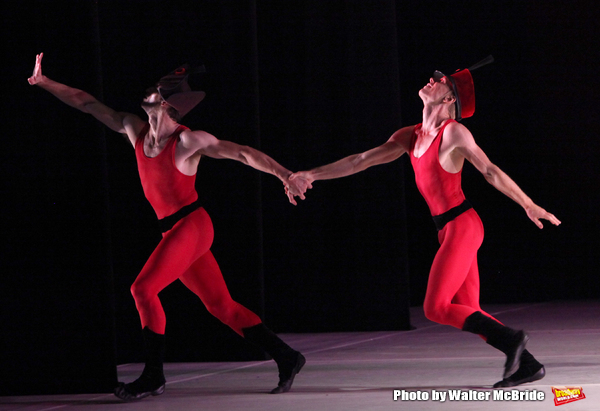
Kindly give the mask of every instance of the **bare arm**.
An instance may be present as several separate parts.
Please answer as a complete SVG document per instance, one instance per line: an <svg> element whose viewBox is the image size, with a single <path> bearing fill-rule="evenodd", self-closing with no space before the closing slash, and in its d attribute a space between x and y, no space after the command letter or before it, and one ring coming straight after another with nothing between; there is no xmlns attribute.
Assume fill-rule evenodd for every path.
<svg viewBox="0 0 600 411"><path fill-rule="evenodd" d="M114 131L127 135L133 146L137 136L146 123L138 117L132 114L118 112L101 103L97 99L86 92L54 81L43 75L41 65L43 53L36 56L36 64L32 76L28 79L29 85L36 85L49 92L66 104L83 112L90 114Z"/></svg>
<svg viewBox="0 0 600 411"><path fill-rule="evenodd" d="M387 163L395 160L409 150L410 144L410 140L414 126L405 127L397 131L382 145L362 153L351 155L335 162L306 171L297 172L292 175L291 179L302 178L306 180L310 183L317 180L333 179L347 176L355 174L375 165Z"/></svg>
<svg viewBox="0 0 600 411"><path fill-rule="evenodd" d="M473 137L467 128L455 122L451 127L447 128L448 132L443 136L448 138L455 147L454 151L459 155L462 156L475 166L483 175L490 184L524 208L529 218L541 229L543 225L540 219L544 219L557 226L561 223L554 215L548 212L533 202L511 178L498 167L492 163L484 152L475 142Z"/></svg>
<svg viewBox="0 0 600 411"><path fill-rule="evenodd" d="M208 133L201 131L186 131L181 134L181 140L190 157L196 154L205 155L212 158L219 159L229 159L238 161L255 169L275 176L282 181L288 194L288 198L292 204L297 205L293 196L299 196L302 200L307 187L306 182L301 179L294 181L290 181L291 171L285 168L272 158L264 153L251 147L237 144L229 141L220 140Z"/></svg>

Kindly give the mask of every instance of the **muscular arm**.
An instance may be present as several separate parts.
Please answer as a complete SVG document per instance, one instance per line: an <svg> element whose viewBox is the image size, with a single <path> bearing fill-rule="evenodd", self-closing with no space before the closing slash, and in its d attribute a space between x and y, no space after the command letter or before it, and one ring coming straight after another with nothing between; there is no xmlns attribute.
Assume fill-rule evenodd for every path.
<svg viewBox="0 0 600 411"><path fill-rule="evenodd" d="M292 204L297 205L293 196L299 196L302 200L307 187L305 180L290 181L291 171L285 168L272 158L264 153L251 147L237 144L229 141L220 140L208 133L201 131L186 131L181 134L181 141L190 158L198 154L217 159L229 159L238 161L255 169L275 176L282 181L287 190L289 199Z"/></svg>
<svg viewBox="0 0 600 411"><path fill-rule="evenodd" d="M397 131L382 145L362 153L351 155L335 162L306 171L296 173L292 176L292 180L299 178L303 178L312 183L313 181L339 178L355 174L375 165L383 164L395 160L409 150L410 144L410 140L414 126L405 127Z"/></svg>
<svg viewBox="0 0 600 411"><path fill-rule="evenodd" d="M43 57L43 53L36 56L36 64L32 75L28 80L29 84L38 86L49 92L66 104L83 112L91 115L114 131L127 135L133 146L137 136L146 123L138 117L132 114L118 112L108 107L86 92L57 82L50 79L42 74L41 63Z"/></svg>
<svg viewBox="0 0 600 411"><path fill-rule="evenodd" d="M447 130L444 136L455 147L452 154L461 156L474 165L476 169L480 171L489 183L501 192L524 208L529 218L541 229L543 225L540 219L545 219L557 226L561 223L556 217L533 202L512 179L497 166L491 162L487 156L483 151L475 142L473 137L467 128L458 123L453 123Z"/></svg>

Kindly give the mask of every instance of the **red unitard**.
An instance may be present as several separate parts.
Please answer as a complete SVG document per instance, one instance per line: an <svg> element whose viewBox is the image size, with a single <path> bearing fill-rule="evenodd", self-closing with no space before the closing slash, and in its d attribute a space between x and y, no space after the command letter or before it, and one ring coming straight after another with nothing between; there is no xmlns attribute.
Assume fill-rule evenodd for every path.
<svg viewBox="0 0 600 411"><path fill-rule="evenodd" d="M178 279L201 299L208 311L239 334L243 335L242 329L254 326L262 322L258 316L243 306L232 300L218 265L210 250L214 234L211 220L204 208L198 208L180 220L169 230L163 233L162 239L144 266L131 288L141 320L142 328L147 327L155 333L164 334L166 323L165 314L157 294L171 283ZM180 126L169 139L163 150L155 157L150 158L144 154L144 141L148 127L139 135L135 145L135 150L141 182L146 196L159 219L172 215L183 207L196 201L198 197L195 187L195 175L188 176L179 171L175 164L175 152L180 133L188 128Z"/></svg>
<svg viewBox="0 0 600 411"><path fill-rule="evenodd" d="M461 329L467 317L477 311L490 315L482 311L479 305L479 275L477 261L477 252L483 240L484 232L482 223L477 213L471 208L446 224L438 233L440 247L434 259L429 276L424 305L424 311L427 318L438 323L449 325ZM462 170L456 173L447 172L442 167L439 160L439 150L445 128L453 119L445 123L425 153L418 157L414 156L414 146L418 137L417 133L422 124L416 125L413 133L410 152L411 163L414 169L417 187L429 206L432 216L437 216L462 203L465 199L461 184Z"/></svg>

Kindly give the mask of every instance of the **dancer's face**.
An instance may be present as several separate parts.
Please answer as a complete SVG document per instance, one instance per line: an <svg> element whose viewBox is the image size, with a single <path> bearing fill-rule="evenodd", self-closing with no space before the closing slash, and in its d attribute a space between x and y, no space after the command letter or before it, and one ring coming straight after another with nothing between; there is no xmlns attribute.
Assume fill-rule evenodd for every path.
<svg viewBox="0 0 600 411"><path fill-rule="evenodd" d="M157 109L161 104L163 100L156 87L151 87L146 90L145 96L141 104L142 108L147 112L150 110Z"/></svg>
<svg viewBox="0 0 600 411"><path fill-rule="evenodd" d="M423 101L440 101L452 92L452 88L450 82L446 76L441 77L431 77L428 83L419 91L419 95Z"/></svg>

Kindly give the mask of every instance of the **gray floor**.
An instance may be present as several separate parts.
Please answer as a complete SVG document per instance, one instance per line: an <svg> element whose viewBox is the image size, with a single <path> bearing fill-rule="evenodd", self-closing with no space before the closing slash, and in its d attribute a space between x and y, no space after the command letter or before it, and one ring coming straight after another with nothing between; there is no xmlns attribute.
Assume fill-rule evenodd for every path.
<svg viewBox="0 0 600 411"><path fill-rule="evenodd" d="M0 410L175 410L179 411L196 410L285 410L327 410L551 410L555 408L552 386L581 387L586 398L561 406L560 410L600 410L600 301L583 301L494 306L483 307L509 326L527 329L531 338L527 348L546 366L547 376L543 380L518 387L517 395L533 395L534 391L543 393L544 401L494 400L492 386L500 377L504 357L476 336L429 322L423 316L421 308L412 310L412 320L415 330L402 332L295 334L281 335L285 340L306 355L307 364L298 376L291 392L280 395L266 394L277 382L276 365L272 362L224 363L172 363L165 366L168 382L165 394L135 403L122 403L111 395L0 397ZM490 393L489 401L432 401L432 390L449 396L457 390ZM119 380L130 381L136 378L142 367L139 363L119 367ZM409 395L431 395L428 401L393 400L394 390L404 390Z"/></svg>

